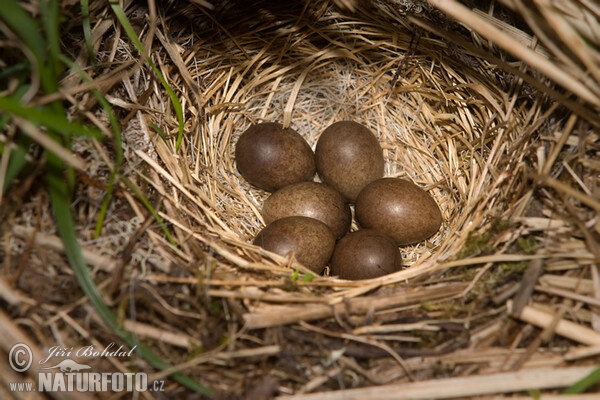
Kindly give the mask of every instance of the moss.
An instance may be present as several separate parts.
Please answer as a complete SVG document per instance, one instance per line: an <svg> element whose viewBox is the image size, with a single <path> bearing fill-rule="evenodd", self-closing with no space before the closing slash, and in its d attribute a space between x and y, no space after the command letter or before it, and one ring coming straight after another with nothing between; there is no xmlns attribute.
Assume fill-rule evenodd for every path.
<svg viewBox="0 0 600 400"><path fill-rule="evenodd" d="M225 344L230 341L231 337L228 334L224 334L220 336L218 340L218 344L219 346Z"/></svg>
<svg viewBox="0 0 600 400"><path fill-rule="evenodd" d="M517 242L522 251L523 251L527 254L535 254L537 251L539 247L539 243L536 237L532 236L527 236L529 237L518 237Z"/></svg>
<svg viewBox="0 0 600 400"><path fill-rule="evenodd" d="M461 259L473 256L492 254L496 252L497 248L489 244L489 243L496 235L510 226L510 221L497 216L492 221L488 230L484 233L480 233L474 230L469 233L464 245L462 249L458 253L456 257L457 259Z"/></svg>
<svg viewBox="0 0 600 400"><path fill-rule="evenodd" d="M417 330L412 332L412 336L419 338L418 347L422 349L425 349L433 347L443 341L446 335L443 330L437 331L431 331Z"/></svg>
<svg viewBox="0 0 600 400"><path fill-rule="evenodd" d="M287 292L295 292L299 291L299 287L296 280L292 277L290 278L286 278L282 287L282 291L283 290Z"/></svg>
<svg viewBox="0 0 600 400"><path fill-rule="evenodd" d="M521 262L517 262L503 263L499 265L501 271L509 273L509 274L514 273L522 274L527 268L529 264L527 261L519 261Z"/></svg>
<svg viewBox="0 0 600 400"><path fill-rule="evenodd" d="M489 232L481 234L475 231L470 231L463 247L457 254L457 259L461 259L466 258L470 256L477 255L489 254L495 252L495 247L488 244L492 236Z"/></svg>
<svg viewBox="0 0 600 400"><path fill-rule="evenodd" d="M204 353L206 351L205 350L204 346L200 345L191 345L189 350L187 354L186 355L186 360L189 360L194 358Z"/></svg>
<svg viewBox="0 0 600 400"><path fill-rule="evenodd" d="M215 298L211 298L207 303L207 310L212 316L219 317L224 315L224 311L220 299Z"/></svg>
<svg viewBox="0 0 600 400"><path fill-rule="evenodd" d="M460 309L460 305L453 301L445 301L441 302L435 301L431 302L427 301L421 301L420 305L422 309L428 312L443 312L443 318L450 318L454 317L458 313Z"/></svg>

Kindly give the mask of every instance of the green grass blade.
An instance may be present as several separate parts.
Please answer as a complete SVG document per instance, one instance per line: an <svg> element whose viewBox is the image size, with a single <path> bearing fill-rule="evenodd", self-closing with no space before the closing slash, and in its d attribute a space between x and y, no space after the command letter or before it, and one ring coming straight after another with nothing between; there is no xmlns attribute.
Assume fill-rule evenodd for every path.
<svg viewBox="0 0 600 400"><path fill-rule="evenodd" d="M117 18L119 22L134 45L141 55L145 56L144 51L143 45L132 26L129 22L127 17L123 9L119 3L119 0L108 0L113 12Z"/></svg>
<svg viewBox="0 0 600 400"><path fill-rule="evenodd" d="M81 11L83 20L82 22L82 26L87 50L90 64L95 66L95 57L92 39L91 24L90 20L89 5L89 0L80 0Z"/></svg>
<svg viewBox="0 0 600 400"><path fill-rule="evenodd" d="M25 10L14 0L5 0L0 8L0 17L21 39L27 47L31 50L38 61L45 59L45 54L46 50L45 41L38 29L38 26Z"/></svg>
<svg viewBox="0 0 600 400"><path fill-rule="evenodd" d="M156 66L150 60L150 65L157 75L163 86L167 92L169 96L178 120L178 133L176 141L176 151L179 150L180 145L183 137L183 126L184 128L183 112L181 104L177 96L165 79Z"/></svg>
<svg viewBox="0 0 600 400"><path fill-rule="evenodd" d="M26 64L22 63L18 63L5 67L0 73L0 85L2 85L2 88L5 89L5 85L8 80L13 77L21 77L28 73L29 68Z"/></svg>
<svg viewBox="0 0 600 400"><path fill-rule="evenodd" d="M121 165L123 157L122 136L120 125L112 108L108 102L99 91L94 90L93 93L100 104L107 113L113 131L114 137L115 163L112 169L105 195L102 202L97 223L95 229L95 238L99 237L102 225L105 218L109 203L114 187L116 176ZM177 246L176 242L167 228L163 221L142 193L128 180L119 174L120 179L125 183L128 188L134 192L136 196L149 211L160 226L166 237L172 245ZM72 62L64 57L61 57L63 62L78 72L83 81L87 82L91 81L89 76Z"/></svg>
<svg viewBox="0 0 600 400"><path fill-rule="evenodd" d="M58 232L63 242L66 256L82 289L90 302L110 328L131 348L135 347L138 353L158 369L166 369L172 366L120 326L115 316L103 300L89 273L80 248L70 207L71 191L74 174L72 169L65 166L60 158L46 150L47 168L46 173L47 189L50 196L51 205ZM0 17L21 39L23 43L34 55L36 59L32 68L37 69L43 90L48 94L55 93L58 89L61 66L59 23L59 0L42 0L41 6L44 34L40 33L39 26L15 0L5 0L0 8ZM101 138L100 132L85 125L68 121L61 102L56 101L43 108L31 108L21 105L17 99L6 97L0 97L0 108L10 114L21 116L40 126L44 127L48 135L54 140L68 146L70 136L76 134ZM173 373L172 377L183 385L199 393L210 394L209 390L188 376L182 373ZM9 121L6 116L0 116L5 123ZM26 150L26 147L19 144L19 149Z"/></svg>
<svg viewBox="0 0 600 400"><path fill-rule="evenodd" d="M52 87L51 92L58 90L58 78L61 72L61 64L59 60L60 52L60 35L59 28L60 20L58 0L41 0L41 14L44 27L44 32L48 49L48 57L46 62L52 82Z"/></svg>
<svg viewBox="0 0 600 400"><path fill-rule="evenodd" d="M35 57L36 61L33 67L36 68L40 78L41 84L46 93L52 93L56 91L58 86L56 77L47 67L45 63L47 56L47 44L44 37L39 30L39 26L19 4L16 0L5 0L0 8L0 17L13 31L23 42L23 43Z"/></svg>
<svg viewBox="0 0 600 400"><path fill-rule="evenodd" d="M172 366L165 361L144 344L140 342L118 324L116 317L105 303L89 273L78 242L74 223L70 208L69 193L68 186L63 177L63 169L62 160L48 152L47 157L49 166L47 174L47 178L53 212L59 234L63 241L65 252L82 289L91 303L110 328L131 348L136 347L137 352L155 367L162 370ZM210 390L183 373L174 373L172 376L175 380L198 393L205 394L210 394Z"/></svg>
<svg viewBox="0 0 600 400"><path fill-rule="evenodd" d="M173 246L178 247L177 243L172 236L165 224L163 220L154 209L150 203L146 198L129 179L121 175L119 177L122 182L132 191L159 224L165 235L168 240Z"/></svg>
<svg viewBox="0 0 600 400"><path fill-rule="evenodd" d="M109 179L106 191L102 201L100 209L98 215L98 219L95 227L94 234L94 239L99 238L101 233L102 228L108 209L114 188L114 186L117 170L116 165L112 170Z"/></svg>
<svg viewBox="0 0 600 400"><path fill-rule="evenodd" d="M178 134L176 142L176 150L179 149L183 136L184 119L183 118L183 110L179 99L160 71L153 62L150 57L145 55L145 51L142 43L137 36L124 11L118 2L118 0L110 0L110 4L113 11L128 36L142 56L144 56L146 61L151 67L169 96L178 120Z"/></svg>
<svg viewBox="0 0 600 400"><path fill-rule="evenodd" d="M2 188L2 192L5 193L12 182L19 174L27 164L26 157L31 141L28 137L20 132L19 131L13 140L17 147L11 150L10 151L8 164L6 174L4 178L4 183ZM11 95L12 98L19 99L29 90L30 85L26 84L21 84ZM0 115L0 132L11 121L11 116L7 114ZM3 153L7 149L1 141L0 144L0 153Z"/></svg>
<svg viewBox="0 0 600 400"><path fill-rule="evenodd" d="M99 90L95 89L91 91L108 116L114 137L114 143L115 161L110 173L107 189L104 195L98 215L98 219L96 225L93 238L97 239L100 235L102 226L105 219L108 208L113 192L115 180L123 160L122 133L121 128L113 109L110 104L105 98ZM91 82L91 78L73 62L64 56L59 57L63 63L76 71L84 82Z"/></svg>
<svg viewBox="0 0 600 400"><path fill-rule="evenodd" d="M593 371L585 377L571 386L563 390L562 394L579 394L583 393L588 389L594 385L600 382L600 366Z"/></svg>
<svg viewBox="0 0 600 400"><path fill-rule="evenodd" d="M64 136L74 135L79 136L93 137L98 139L102 139L102 134L98 129L76 122L69 121L63 113L58 113L55 106L50 110L47 108L33 108L23 106L18 100L13 98L0 96L0 109L24 118L34 123L39 126L44 126L55 131L59 132ZM62 106L58 110L62 110Z"/></svg>
<svg viewBox="0 0 600 400"><path fill-rule="evenodd" d="M163 130L157 125L153 122L150 122L150 126L159 136L165 143L167 140L166 136Z"/></svg>
<svg viewBox="0 0 600 400"><path fill-rule="evenodd" d="M2 189L4 194L13 181L19 174L27 164L26 157L27 154L26 147L22 146L19 146L11 151L9 157L10 157Z"/></svg>

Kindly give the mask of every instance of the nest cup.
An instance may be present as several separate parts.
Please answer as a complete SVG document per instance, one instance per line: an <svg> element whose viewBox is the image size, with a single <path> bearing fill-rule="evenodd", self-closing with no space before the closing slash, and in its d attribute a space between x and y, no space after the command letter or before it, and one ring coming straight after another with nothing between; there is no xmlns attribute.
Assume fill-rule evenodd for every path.
<svg viewBox="0 0 600 400"><path fill-rule="evenodd" d="M353 120L366 126L376 135L383 149L385 161L385 176L408 179L424 189L437 201L443 216L443 226L433 237L414 245L401 247L406 267L425 262L446 260L454 256L463 246L469 231L506 213L512 194L510 189L500 184L518 179L521 150L527 146L527 136L533 132L530 117L534 103L499 109L510 93L498 86L493 74L467 68L464 64L440 51L440 44L436 39L424 37L420 39L372 15L360 19L346 15L342 17L334 9L316 17L308 11L294 22L279 26L274 22L280 17L265 10L258 21L243 20L236 26L228 26L230 36L224 35L196 51L195 56L202 67L202 78L210 88L198 111L207 110L206 123L189 131L194 132L192 154L198 160L192 173L201 177L197 188L212 199L210 206L220 223L208 220L214 233L240 248L247 258L257 260L256 255L281 265L285 260L247 245L264 225L259 211L268 193L250 186L235 169L234 151L238 136L252 124L265 121L280 122L298 131L313 148L324 129L335 121ZM206 169L197 169L198 162Z"/></svg>

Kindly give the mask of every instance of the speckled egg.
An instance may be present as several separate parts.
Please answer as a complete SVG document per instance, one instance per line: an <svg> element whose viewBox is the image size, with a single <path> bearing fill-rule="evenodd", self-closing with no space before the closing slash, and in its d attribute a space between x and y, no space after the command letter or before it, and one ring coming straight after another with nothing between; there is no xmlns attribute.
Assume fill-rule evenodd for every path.
<svg viewBox="0 0 600 400"><path fill-rule="evenodd" d="M335 238L329 228L322 222L312 218L301 216L290 216L275 221L265 227L255 238L253 243L267 250L283 256L292 253L299 262L316 273L320 273L327 264L333 251L335 244Z"/></svg>
<svg viewBox="0 0 600 400"><path fill-rule="evenodd" d="M411 244L428 238L438 231L442 222L442 215L436 202L428 193L413 183L403 179L395 178L383 178L372 182L363 189L356 199L355 208L355 215L360 227L377 230L388 235L394 239L398 245Z"/></svg>
<svg viewBox="0 0 600 400"><path fill-rule="evenodd" d="M328 226L337 239L347 232L351 222L351 212L348 204L341 194L326 184L314 182L299 182L282 188L275 192L264 202L262 214L266 224L284 217L298 215L313 218L319 220Z"/></svg>
<svg viewBox="0 0 600 400"><path fill-rule="evenodd" d="M398 271L402 265L402 258L398 247L393 239L383 233L369 229L362 229L346 235L336 243L330 264L331 274L343 279L356 280L374 278Z"/></svg>
<svg viewBox="0 0 600 400"><path fill-rule="evenodd" d="M382 149L377 139L369 129L358 123L351 121L341 121L333 124L324 130L317 143L315 151L316 168L322 180L337 190L348 200L354 201L361 190L369 183L383 176L384 170L384 161Z"/></svg>
<svg viewBox="0 0 600 400"><path fill-rule="evenodd" d="M298 182L311 180L315 173L314 153L304 138L291 128L284 129L280 123L259 123L251 126L241 135L236 144L235 155L238 171L251 184L267 191L273 191L290 184Z"/></svg>

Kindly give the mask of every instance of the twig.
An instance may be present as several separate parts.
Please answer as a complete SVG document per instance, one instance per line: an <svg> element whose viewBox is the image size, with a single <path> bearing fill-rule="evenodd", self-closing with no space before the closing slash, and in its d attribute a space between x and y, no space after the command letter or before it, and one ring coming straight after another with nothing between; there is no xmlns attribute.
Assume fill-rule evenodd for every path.
<svg viewBox="0 0 600 400"><path fill-rule="evenodd" d="M157 328L156 326L131 320L124 320L124 328L141 337L152 339L178 347L184 348L189 350L193 347L197 347L201 344L191 336L180 333L172 332Z"/></svg>
<svg viewBox="0 0 600 400"><path fill-rule="evenodd" d="M460 294L466 285L459 283L445 285L440 285L404 292L389 296L356 298L348 300L348 302L331 305L317 305L297 307L286 307L283 311L271 312L259 312L249 313L244 315L245 326L249 329L257 329L288 324L301 321L308 321L332 317L334 312L356 314L366 314L372 307L375 311L413 304L417 304L422 301L432 301L452 298Z"/></svg>
<svg viewBox="0 0 600 400"><path fill-rule="evenodd" d="M555 333L573 340L580 343L590 345L600 345L600 333L597 332L585 326L563 319L560 319L556 325ZM545 328L551 325L554 319L554 315L531 306L525 306L519 315L515 315L518 318L541 328ZM510 299L507 303L507 307L510 313L514 315L512 310L513 305Z"/></svg>
<svg viewBox="0 0 600 400"><path fill-rule="evenodd" d="M541 259L531 260L528 268L525 272L521 281L518 291L513 300L513 312L517 315L521 313L521 311L525 306L529 300L534 289L534 287L539 277L543 271L543 263Z"/></svg>
<svg viewBox="0 0 600 400"><path fill-rule="evenodd" d="M108 272L112 271L118 263L118 260L98 254L93 251L86 249L82 249L83 256L86 262L96 267ZM38 232L35 235L35 244L38 246L47 248L55 251L62 252L64 251L63 243L58 237ZM12 227L12 231L15 235L24 239L29 238L33 234L34 230L24 226L16 225Z"/></svg>
<svg viewBox="0 0 600 400"><path fill-rule="evenodd" d="M569 386L586 376L596 368L592 367L548 368L531 369L514 372L431 380L356 389L278 397L280 400L353 400L376 399L380 400L429 399L443 399L491 394L518 392L533 389L549 389Z"/></svg>

